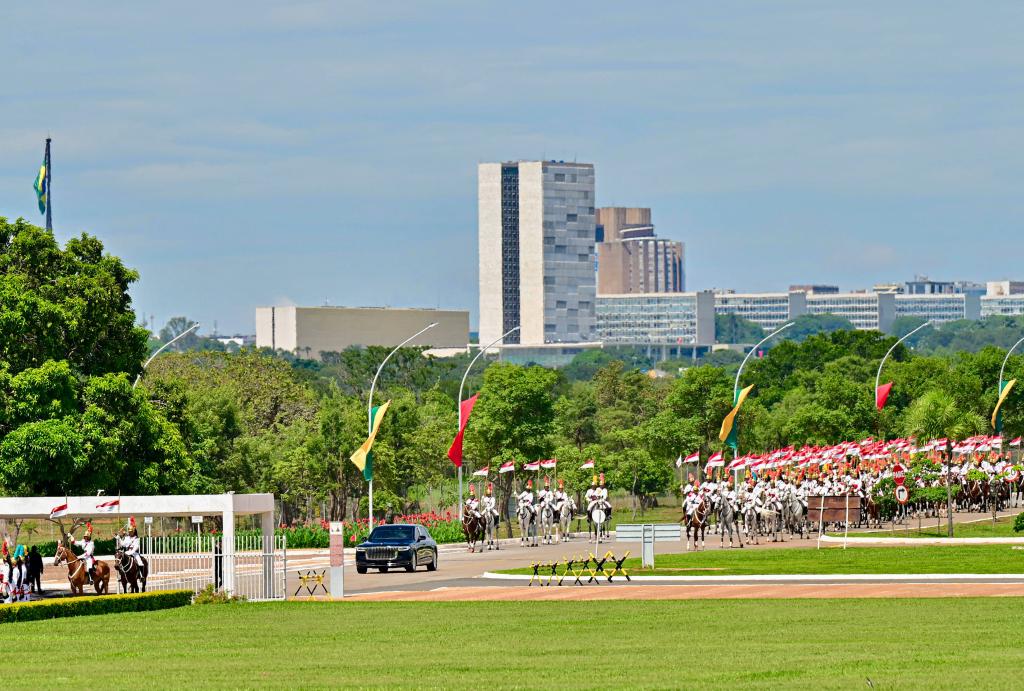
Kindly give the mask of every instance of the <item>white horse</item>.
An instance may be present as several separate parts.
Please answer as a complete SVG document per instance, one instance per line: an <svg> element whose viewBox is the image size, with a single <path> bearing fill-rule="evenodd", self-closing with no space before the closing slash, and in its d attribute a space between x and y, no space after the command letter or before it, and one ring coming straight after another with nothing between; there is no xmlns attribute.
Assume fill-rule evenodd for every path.
<svg viewBox="0 0 1024 691"><path fill-rule="evenodd" d="M492 511L489 510L484 513L485 523L485 541L489 552L492 548L499 551L500 547L498 540L496 538L496 532L497 518Z"/></svg>
<svg viewBox="0 0 1024 691"><path fill-rule="evenodd" d="M610 506L606 500L600 500L595 502L589 514L591 529L587 532L594 535L594 541L599 544L602 538L608 540L608 530L606 525L609 515Z"/></svg>
<svg viewBox="0 0 1024 691"><path fill-rule="evenodd" d="M718 504L718 522L721 527L721 545L724 549L724 543L727 532L731 548L733 545L733 534L735 529L740 548L744 547L742 536L738 528L735 524L735 516L736 512L735 508L728 498L725 492L719 493Z"/></svg>
<svg viewBox="0 0 1024 691"><path fill-rule="evenodd" d="M523 546L537 546L537 538L535 526L535 515L533 507L524 504L519 506L517 514L520 528L520 545ZM532 536L532 543L530 542Z"/></svg>
<svg viewBox="0 0 1024 691"><path fill-rule="evenodd" d="M576 506L575 502L571 497L562 502L557 520L556 529L556 536L559 541L566 542L569 540L569 534L571 525L571 521L576 510Z"/></svg>
<svg viewBox="0 0 1024 691"><path fill-rule="evenodd" d="M543 544L552 544L557 541L556 534L556 525L555 514L552 500L547 496L541 503L538 511L540 518L541 531Z"/></svg>

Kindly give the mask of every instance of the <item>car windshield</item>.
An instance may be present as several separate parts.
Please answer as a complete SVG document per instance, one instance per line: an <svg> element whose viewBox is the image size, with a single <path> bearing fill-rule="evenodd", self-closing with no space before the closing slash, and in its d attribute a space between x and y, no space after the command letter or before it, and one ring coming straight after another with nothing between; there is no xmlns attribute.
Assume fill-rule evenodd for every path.
<svg viewBox="0 0 1024 691"><path fill-rule="evenodd" d="M381 526L375 527L370 535L369 539L373 541L412 541L414 538L414 527L410 526L398 526L390 525L388 526Z"/></svg>

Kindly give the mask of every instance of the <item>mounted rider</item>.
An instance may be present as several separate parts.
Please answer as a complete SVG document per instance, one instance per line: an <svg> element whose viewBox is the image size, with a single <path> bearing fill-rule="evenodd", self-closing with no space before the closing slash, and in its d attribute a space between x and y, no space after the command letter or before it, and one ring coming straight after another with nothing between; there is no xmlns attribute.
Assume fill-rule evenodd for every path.
<svg viewBox="0 0 1024 691"><path fill-rule="evenodd" d="M125 535L125 528L121 529L117 542L117 546L122 549L125 555L133 558L140 569L143 567L143 558L141 554L141 542L138 533L134 517L130 517L129 521L126 527L128 532Z"/></svg>
<svg viewBox="0 0 1024 691"><path fill-rule="evenodd" d="M591 485L585 493L584 497L587 503L587 514L589 515L594 505L594 503L597 493L597 476L595 473L592 477Z"/></svg>
<svg viewBox="0 0 1024 691"><path fill-rule="evenodd" d="M91 585L94 581L95 555L95 543L92 539L92 535L93 529L91 523L86 523L86 530L83 536L82 540L75 540L72 533L67 533L67 538L73 546L77 547L83 551L81 558L85 560L86 568L87 583Z"/></svg>
<svg viewBox="0 0 1024 691"><path fill-rule="evenodd" d="M469 483L469 495L465 501L465 515L471 515L477 518L481 518L483 516L480 512L480 503L475 494L475 487L473 483Z"/></svg>
<svg viewBox="0 0 1024 691"><path fill-rule="evenodd" d="M550 480L546 475L544 478L544 485L537 495L537 505L542 509L547 504L551 504L554 500L554 494L550 488Z"/></svg>
<svg viewBox="0 0 1024 691"><path fill-rule="evenodd" d="M528 510L531 515L535 515L534 502L534 495L532 489L532 479L528 479L524 488L517 498L517 509L521 512L524 508Z"/></svg>
<svg viewBox="0 0 1024 691"><path fill-rule="evenodd" d="M696 483L693 475L689 474L688 478L689 482L684 488L684 512L687 517L691 516L699 504L701 500L699 483Z"/></svg>
<svg viewBox="0 0 1024 691"><path fill-rule="evenodd" d="M563 506L569 502L569 497L564 488L564 479L558 479L558 488L554 495L554 510L556 515L560 515Z"/></svg>
<svg viewBox="0 0 1024 691"><path fill-rule="evenodd" d="M485 495L482 501L482 506L484 515L492 515L496 524L499 514L496 508L496 500L493 495L493 483L488 482L485 491Z"/></svg>

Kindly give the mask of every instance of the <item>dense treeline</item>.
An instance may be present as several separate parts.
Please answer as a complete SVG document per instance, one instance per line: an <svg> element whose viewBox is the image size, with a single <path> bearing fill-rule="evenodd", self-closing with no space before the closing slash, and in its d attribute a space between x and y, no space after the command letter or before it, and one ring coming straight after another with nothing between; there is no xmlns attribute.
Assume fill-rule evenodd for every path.
<svg viewBox="0 0 1024 691"><path fill-rule="evenodd" d="M0 221L0 488L7 495L251 491L273 491L283 502L285 521L365 515L366 483L347 457L365 439L369 382L387 349L352 349L315 361L251 350L236 353L201 351L162 354L149 366L136 389L131 386L146 356L147 332L136 327L127 289L138 276L104 251L98 240L84 235L60 248L49 233L25 223ZM480 393L464 442L467 471L489 465L500 496L507 498L524 462L554 457L570 490L581 490L590 480L579 465L592 457L614 487L627 491L641 507L675 486L675 457L701 450L703 458L722 447L717 438L721 420L731 407L737 358L729 355L705 364L682 361L664 369L673 376L654 378L636 351L584 353L563 370L518 366L482 358L467 382L465 395ZM895 382L889 404L880 415L874 408L873 389L878 362L895 340L893 336L842 329L778 343L747 365L742 383L756 386L740 416L740 452L878 436L895 437L921 422L910 414L912 404L928 395L941 395L979 420L991 415L1003 349L923 355L899 345L884 370L882 380ZM447 359L425 358L419 349L405 349L387 363L374 402L393 401L375 445L375 510L406 512L454 505L456 473L445 452L455 432L458 386L470 356ZM1006 433L1024 434L1021 388L1012 393L1006 405ZM1011 358L1006 378L1024 376L1024 357ZM497 466L512 459L520 469L516 474L495 475Z"/></svg>

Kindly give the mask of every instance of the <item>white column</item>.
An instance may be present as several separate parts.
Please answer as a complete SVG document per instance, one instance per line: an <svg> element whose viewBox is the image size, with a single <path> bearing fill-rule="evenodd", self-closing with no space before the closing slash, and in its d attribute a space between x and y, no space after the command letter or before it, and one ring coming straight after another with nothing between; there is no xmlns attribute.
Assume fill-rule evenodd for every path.
<svg viewBox="0 0 1024 691"><path fill-rule="evenodd" d="M261 522L262 545L263 585L264 597L274 597L274 571L275 545L274 532L275 526L274 515L272 511L260 514ZM284 583L285 589L288 583Z"/></svg>
<svg viewBox="0 0 1024 691"><path fill-rule="evenodd" d="M224 590L233 593L235 589L235 519L233 499L233 494L229 493L225 495L225 506L223 512L223 531L222 542L223 576Z"/></svg>

